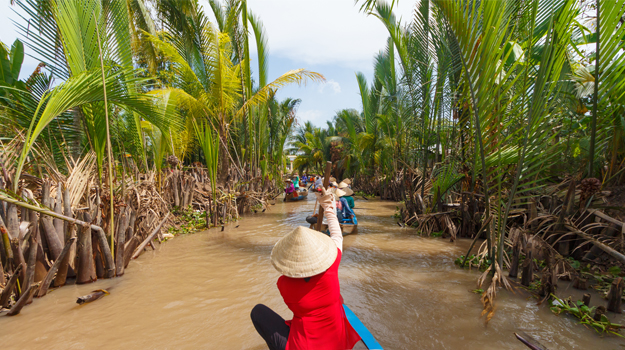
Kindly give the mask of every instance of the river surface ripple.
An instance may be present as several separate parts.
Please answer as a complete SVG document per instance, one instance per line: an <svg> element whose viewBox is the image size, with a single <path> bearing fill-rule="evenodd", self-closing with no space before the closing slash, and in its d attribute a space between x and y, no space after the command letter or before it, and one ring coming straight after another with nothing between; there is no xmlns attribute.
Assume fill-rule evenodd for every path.
<svg viewBox="0 0 625 350"><path fill-rule="evenodd" d="M307 201L284 203L280 200L264 213L250 215L237 223L230 225L222 232L218 229L175 238L131 262L125 276L111 280L101 280L89 285L70 285L54 291L44 298L36 300L15 317L0 316L0 349L266 349L261 337L256 333L249 318L249 312L256 303L266 304L288 319L292 316L282 301L275 284L279 275L270 263L269 256L274 243L298 225L305 225L304 218L312 212L315 201L312 195ZM343 259L339 273L344 300L386 349L527 349L514 338L513 332L527 332L550 349L625 349L624 341L615 337L602 337L578 324L572 317L553 315L546 305L537 306L536 300L502 291L497 295L495 316L486 327L480 315L482 308L479 295L470 292L476 288L477 272L461 270L454 265L454 259L465 252L469 244L465 239L451 244L447 240L421 238L398 226L392 216L396 203L359 199L356 203L360 234L345 237ZM112 287L111 294L93 303L79 306L75 302L77 297L96 289ZM573 293L581 299L581 294L568 287L567 294ZM593 305L599 302L598 295L593 295ZM560 283L560 291L569 285ZM623 322L623 317L613 320Z"/></svg>

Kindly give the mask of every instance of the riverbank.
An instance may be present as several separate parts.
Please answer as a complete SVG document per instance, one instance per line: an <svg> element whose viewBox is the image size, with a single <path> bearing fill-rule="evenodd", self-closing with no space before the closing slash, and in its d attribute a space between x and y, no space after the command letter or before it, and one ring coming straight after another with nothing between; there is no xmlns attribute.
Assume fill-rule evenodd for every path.
<svg viewBox="0 0 625 350"><path fill-rule="evenodd" d="M288 319L290 315L275 286L278 274L271 265L269 257L273 244L296 226L302 224L314 207L314 197L302 202L286 203L279 200L264 213L248 214L240 221L220 229L181 236L132 261L124 278L98 281L90 285L72 285L60 289L25 309L21 315L12 319L1 317L3 349L143 348L184 349L206 348L259 350L266 348L249 320L249 312L256 303L264 303ZM340 272L342 294L346 302L386 349L525 349L511 333L523 331L535 337L550 349L617 348L620 339L600 337L592 331L579 326L574 318L553 316L546 305L537 306L535 300L501 291L497 301L498 315L485 327L479 317L482 307L478 295L472 292L478 272L459 269L454 264L454 259L465 252L470 242L463 239L451 244L447 240L418 237L397 226L392 215L398 203L375 200L358 200L356 204L360 234L345 237L345 251ZM94 303L79 306L74 303L76 297L98 288L105 288L115 285L110 295ZM23 336L26 329L38 330L30 337Z"/></svg>
<svg viewBox="0 0 625 350"><path fill-rule="evenodd" d="M255 193L257 179L249 179L243 183L229 183L211 189L206 170L198 166L183 170L173 169L157 177L153 174L138 174L135 179L123 177L115 182L113 200L108 188L99 186L90 178L94 171L92 163L92 168L77 166L77 172L66 178L42 179L32 176L20 179L19 187L22 197L15 196L6 191L0 193L0 302L0 315L13 316L19 314L23 307L32 303L33 297L42 298L52 290L70 284L90 284L98 280L123 276L129 263L151 247L154 251L156 241L162 242L179 234L191 233L203 228L224 228L225 224L239 219L240 213L267 209L273 186L266 178L262 183L263 191ZM0 189L12 180L6 174L0 177Z"/></svg>

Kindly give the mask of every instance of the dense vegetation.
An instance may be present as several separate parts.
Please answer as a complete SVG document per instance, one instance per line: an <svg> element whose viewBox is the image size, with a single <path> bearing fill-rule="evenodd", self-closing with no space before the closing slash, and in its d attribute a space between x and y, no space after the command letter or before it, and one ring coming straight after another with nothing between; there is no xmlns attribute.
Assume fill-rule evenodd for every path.
<svg viewBox="0 0 625 350"><path fill-rule="evenodd" d="M538 234L567 256L571 234L565 222L588 233L599 234L602 228L587 226L588 215L579 219L565 202L566 188L572 183L572 196L581 209L599 207L589 199L601 197L600 189L621 188L625 180L624 106L625 86L624 2L559 0L523 1L471 1L417 0L413 17L402 23L393 14L394 2L360 0L361 10L379 19L389 32L388 45L374 57L374 79L368 82L362 73L356 73L363 109L339 111L325 129L306 125L298 129L292 147L300 151L295 165L301 170L312 169L319 171L325 160L334 161L336 177L356 177L355 188L407 203L400 216L423 232L448 230L451 235L472 236L485 223L482 231L487 241L483 262L495 276L492 291L497 282L507 285L500 271L511 264L508 256L515 241L516 226ZM459 217L451 216L428 221L445 206L460 209ZM557 225L536 223L537 214L559 218ZM579 253L579 241L569 247ZM483 299L487 305L492 293ZM612 247L623 248L618 242Z"/></svg>
<svg viewBox="0 0 625 350"><path fill-rule="evenodd" d="M301 69L287 72L274 81L268 81L267 40L261 20L250 12L245 1L210 1L210 8L217 20L212 24L197 1L98 1L15 0L14 5L26 16L16 24L23 37L10 47L1 44L2 74L2 136L5 141L16 138L25 145L15 159L5 159L5 166L11 170L16 166L15 179L25 170L31 172L47 160L50 167L64 166L63 158L78 158L89 152L95 152L100 182L105 169L133 168L140 172L154 171L160 175L166 156L171 155L187 164L201 160L223 183L233 170L273 177L282 172L284 144L294 124L298 100L277 100L274 93L285 84L324 79L320 74ZM25 46L41 64L26 80L19 79ZM250 57L249 40L256 40L258 57ZM253 80L251 61L257 62L258 81Z"/></svg>
<svg viewBox="0 0 625 350"><path fill-rule="evenodd" d="M23 39L0 45L0 148L2 196L49 200L47 179L54 179L58 210L63 187L74 205L85 203L107 230L111 255L115 255L114 217L126 215L113 200L131 201L125 186L135 186L137 202L160 203L158 216L177 206L206 212L205 224L238 217L242 193L267 192L283 176L286 152L297 154L295 166L299 171L321 173L326 161L333 161L335 178L354 177L354 189L405 203L397 217L423 233L486 239L482 249L470 260L485 271L479 282L493 281L481 297L490 316L497 286L511 286L502 271L543 253L544 276L557 276L550 262L569 256L579 266L566 262L567 272L581 276L579 261L599 254L589 249L588 242L625 264L625 243L614 232L625 232L618 205L611 206L605 190L622 191L625 180L625 43L625 0L538 0L534 1L418 0L412 18L402 23L393 14L395 1L358 0L361 11L380 20L388 32L387 45L374 58L373 80L356 72L362 110L342 109L324 129L308 123L296 128L296 111L300 100L276 100L276 90L288 84L325 80L321 74L301 69L288 72L269 82L267 40L261 20L250 11L245 0L209 0L205 8L196 0L11 0L25 17L15 23ZM19 79L25 50L42 63L27 79ZM552 295L553 281L541 280L544 296ZM108 216L100 211L100 193L108 202ZM250 57L250 39L256 42L257 56ZM594 210L609 208L619 220ZM142 180L152 184L150 190L138 190ZM160 202L140 197L153 191ZM59 250L69 237L60 232ZM158 223L151 219L142 232L148 231ZM14 221L19 223L16 209L9 205ZM10 209L0 209L5 222ZM252 205L266 205L267 196ZM213 23L204 11L212 11Z"/></svg>
<svg viewBox="0 0 625 350"><path fill-rule="evenodd" d="M163 240L162 228L177 234L223 225L258 207L264 211L280 189L285 164L284 145L295 124L299 99L276 100L276 91L287 84L325 80L322 75L302 69L289 71L269 82L267 40L261 20L250 12L245 1L210 1L205 8L196 0L13 0L17 15L24 16L15 23L22 40L0 44L0 225L0 308L10 308L9 315L16 315L34 296L43 297L51 286L64 286L68 277L80 284L123 275L125 267L156 238ZM41 63L26 79L20 79L25 52ZM250 57L250 40L256 40L258 56ZM252 61L257 62L257 82L253 78ZM204 11L211 11L216 20L211 22Z"/></svg>

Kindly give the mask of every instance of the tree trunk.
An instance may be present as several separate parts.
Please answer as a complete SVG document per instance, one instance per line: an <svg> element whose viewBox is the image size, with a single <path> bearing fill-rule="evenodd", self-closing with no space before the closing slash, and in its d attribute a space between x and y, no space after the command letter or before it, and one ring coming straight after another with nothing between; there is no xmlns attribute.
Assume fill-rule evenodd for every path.
<svg viewBox="0 0 625 350"><path fill-rule="evenodd" d="M51 255L49 260L56 260L58 257L62 249L62 245L53 223L53 219L49 216L45 215L41 215L41 220L43 227L43 231L45 235L46 241ZM47 208L51 208L50 189L50 185L49 181L44 181L42 188L42 205Z"/></svg>
<svg viewBox="0 0 625 350"><path fill-rule="evenodd" d="M76 246L76 283L79 284L90 283L96 281L97 279L95 272L93 255L92 250L92 239L91 229L86 227L81 227L78 233L78 240ZM88 213L84 213L82 220L86 222L91 222L91 218Z"/></svg>
<svg viewBox="0 0 625 350"><path fill-rule="evenodd" d="M174 194L174 204L176 207L180 207L179 183L179 172L178 170L174 170L174 174L172 177L172 182Z"/></svg>
<svg viewBox="0 0 625 350"><path fill-rule="evenodd" d="M609 291L607 296L608 298L608 303L607 310L613 312L618 313L622 313L622 301L623 289L625 282L621 277L617 277L612 283Z"/></svg>
<svg viewBox="0 0 625 350"><path fill-rule="evenodd" d="M7 308L9 304L10 297L15 286L17 282L18 278L21 273L25 268L25 265L21 264L18 265L13 274L9 279L9 281L0 294L0 308Z"/></svg>
<svg viewBox="0 0 625 350"><path fill-rule="evenodd" d="M518 276L518 271L520 255L521 245L521 241L522 237L519 233L515 242L513 249L511 265L509 273L509 277L512 278L517 278Z"/></svg>
<svg viewBox="0 0 625 350"><path fill-rule="evenodd" d="M32 231L29 241L30 241L30 246L28 252L28 256L27 267L26 271L25 282L22 288L24 290L28 290L30 286L34 284L35 274L35 270L37 255L39 236L39 229L37 223L37 216L33 212ZM32 294L31 297L25 301L28 304L32 302Z"/></svg>
<svg viewBox="0 0 625 350"><path fill-rule="evenodd" d="M59 258L51 267L43 281L38 293L36 297L42 297L46 294L54 276L65 259L69 252L71 247L76 239L74 238L67 241L63 249Z"/></svg>
<svg viewBox="0 0 625 350"><path fill-rule="evenodd" d="M524 263L522 275L521 284L527 287L529 287L531 283L533 280L533 266L532 255L531 250L528 249Z"/></svg>
<svg viewBox="0 0 625 350"><path fill-rule="evenodd" d="M63 214L62 191L62 187L61 182L57 183L57 188L56 199L54 205L54 212L58 214ZM56 231L59 237L61 243L63 246L66 240L64 228L64 221L54 217L53 222Z"/></svg>
<svg viewBox="0 0 625 350"><path fill-rule="evenodd" d="M227 144L226 129L225 131L222 125L221 129L219 149L219 162L221 166L219 174L219 182L223 184L226 182L229 174L230 167L230 163L229 154L227 148Z"/></svg>
<svg viewBox="0 0 625 350"><path fill-rule="evenodd" d="M58 269L58 272L54 282L54 286L57 287L65 285L67 276L74 277L76 276L75 269L76 250L75 239L69 248L69 252L64 257ZM64 238L63 242L66 243L74 237L75 224L65 221L64 220L63 226ZM70 196L69 191L65 185L63 194L64 200L64 215L68 217L73 217L70 200Z"/></svg>
<svg viewBox="0 0 625 350"><path fill-rule="evenodd" d="M12 316L16 315L20 313L22 308L28 303L28 300L32 299L34 292L38 289L39 285L40 284L33 284L28 287L28 288L20 297L18 301L16 303L10 310L7 314L7 316Z"/></svg>
<svg viewBox="0 0 625 350"><path fill-rule="evenodd" d="M126 245L124 249L124 269L127 268L133 254L140 242L139 238L137 236L133 236Z"/></svg>
<svg viewBox="0 0 625 350"><path fill-rule="evenodd" d="M120 216L119 224L117 234L117 241L115 258L116 260L116 275L120 276L124 274L124 258L125 244L126 232L128 228L130 221L130 215L131 208L122 208Z"/></svg>
<svg viewBox="0 0 625 350"><path fill-rule="evenodd" d="M129 242L132 238L134 235L134 231L136 220L136 211L132 208L130 208L130 218L128 228L126 232L125 233L125 242Z"/></svg>

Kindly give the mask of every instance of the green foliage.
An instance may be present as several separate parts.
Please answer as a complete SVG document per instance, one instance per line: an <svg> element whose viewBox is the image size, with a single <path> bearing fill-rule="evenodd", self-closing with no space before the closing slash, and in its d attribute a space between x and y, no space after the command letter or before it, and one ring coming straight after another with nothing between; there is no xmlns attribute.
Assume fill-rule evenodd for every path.
<svg viewBox="0 0 625 350"><path fill-rule="evenodd" d="M217 178L219 154L219 137L214 135L212 128L205 122L203 122L199 125L194 119L193 124L196 135L204 154L206 167L208 168L209 177L211 181L212 193L217 193L216 185L217 183Z"/></svg>
<svg viewBox="0 0 625 350"><path fill-rule="evenodd" d="M169 228L168 232L175 235L184 234L194 233L200 230L207 228L206 218L206 214L207 213L195 210L190 206L187 208L174 208L172 211L177 218L180 222L180 224Z"/></svg>
<svg viewBox="0 0 625 350"><path fill-rule="evenodd" d="M491 265L491 261L482 257L473 254L469 256L465 265L465 268L477 267L480 271L484 271ZM460 266L464 260L466 256L462 255L461 256L457 258L454 262L455 264Z"/></svg>
<svg viewBox="0 0 625 350"><path fill-rule="evenodd" d="M432 237L439 238L443 236L444 232L445 231L435 231L437 232L433 232L429 235Z"/></svg>
<svg viewBox="0 0 625 350"><path fill-rule="evenodd" d="M620 329L625 328L625 327L619 324L615 324L610 322L606 315L602 315L600 321L598 321L593 318L596 307L587 307L582 301L578 301L574 304L568 300L562 300L552 294L552 298L550 310L557 315L564 313L571 314L580 320L580 324L590 327L600 334L604 334L605 333L623 337L623 335L619 334Z"/></svg>
<svg viewBox="0 0 625 350"><path fill-rule="evenodd" d="M374 198L377 197L373 194L366 193L362 191L355 191L353 196L356 197L356 196L370 198Z"/></svg>
<svg viewBox="0 0 625 350"><path fill-rule="evenodd" d="M24 57L24 48L22 42L17 38L11 47L10 52L4 44L0 43L0 86L15 87L22 89L24 89L23 82L19 82L19 76ZM2 91L0 96L6 96L7 91Z"/></svg>

